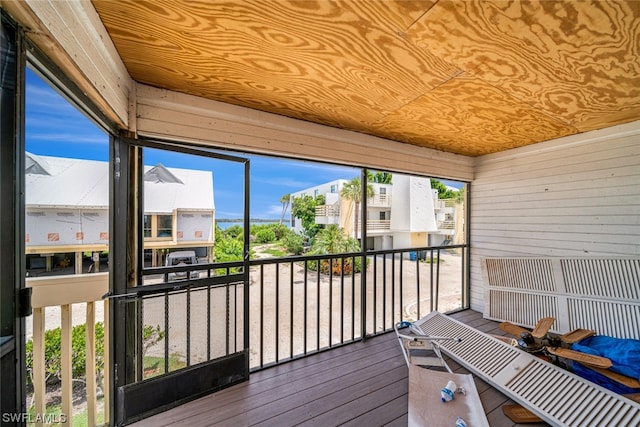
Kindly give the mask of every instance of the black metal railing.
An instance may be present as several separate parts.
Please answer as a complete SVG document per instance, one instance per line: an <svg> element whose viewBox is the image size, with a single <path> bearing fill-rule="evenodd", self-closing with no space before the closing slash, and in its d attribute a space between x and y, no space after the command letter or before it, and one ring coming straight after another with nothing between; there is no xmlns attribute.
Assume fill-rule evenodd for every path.
<svg viewBox="0 0 640 427"><path fill-rule="evenodd" d="M250 262L250 345L251 349L250 368L256 370L356 341L368 336L391 331L394 323L403 320L415 320L434 310L449 312L469 307L466 286L468 249L466 245L374 251L331 255L320 255L254 260Z"/></svg>
<svg viewBox="0 0 640 427"><path fill-rule="evenodd" d="M366 337L391 331L396 322L417 320L433 310L448 312L468 308L467 279L468 245L452 245L398 250L382 250L340 254L308 255L250 260L249 267L249 337L250 369L254 371L360 340ZM233 262L144 269L145 286L132 289L132 295L142 306L138 313L138 378L143 379L154 374L144 374L143 357L159 356L163 364L155 375L171 372L174 359L187 366L242 350L243 334L243 292L248 292L240 280L244 277L242 262ZM167 282L167 274L178 271L199 271L198 279ZM149 325L160 325L161 336L157 343L148 342ZM184 337L176 331L184 330Z"/></svg>
<svg viewBox="0 0 640 427"><path fill-rule="evenodd" d="M243 350L244 310L244 297L245 287L242 261L225 263L183 265L172 267L147 268L143 270L144 286L132 288L125 299L138 305L136 336L136 382L187 367L234 354ZM185 271L190 279L169 281L167 275ZM197 271L197 278L190 274Z"/></svg>

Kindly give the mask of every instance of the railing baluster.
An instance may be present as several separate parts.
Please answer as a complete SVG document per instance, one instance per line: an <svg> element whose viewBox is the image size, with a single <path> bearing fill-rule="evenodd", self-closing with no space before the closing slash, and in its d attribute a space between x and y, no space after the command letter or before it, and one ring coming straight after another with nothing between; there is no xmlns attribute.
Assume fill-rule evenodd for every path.
<svg viewBox="0 0 640 427"><path fill-rule="evenodd" d="M396 287L395 278L395 253L392 253L391 256L392 259L391 270L391 325L394 326L396 317L395 312L396 307L395 304Z"/></svg>
<svg viewBox="0 0 640 427"><path fill-rule="evenodd" d="M400 261L399 284L399 321L403 321L404 306L403 303L403 296L404 270L403 266L404 258L404 253L401 252L399 255L400 258L399 263Z"/></svg>
<svg viewBox="0 0 640 427"><path fill-rule="evenodd" d="M109 315L110 303L107 298L103 302L104 324L103 322L104 340L104 351L103 358L104 362L103 381L104 409L104 418L105 422L104 425L110 425L111 391L110 375L111 370L110 345L110 324L109 326L110 319Z"/></svg>
<svg viewBox="0 0 640 427"><path fill-rule="evenodd" d="M46 393L45 358L45 307L38 307L33 309L33 375L34 397L35 410L37 414L46 414L46 404L45 397ZM42 420L35 424L39 427L43 425Z"/></svg>
<svg viewBox="0 0 640 427"><path fill-rule="evenodd" d="M351 299L352 304L351 305L351 317L352 321L351 332L351 339L354 340L355 338L355 277L356 261L356 257L351 257L352 265L352 272L351 276L352 280ZM361 266L361 270L360 275L366 275L366 261L365 265Z"/></svg>
<svg viewBox="0 0 640 427"><path fill-rule="evenodd" d="M433 257L433 250L431 250L430 253L430 312L434 311L434 289L433 285L434 283L434 279L433 274L434 276L433 265L434 260Z"/></svg>
<svg viewBox="0 0 640 427"><path fill-rule="evenodd" d="M303 291L304 295L303 297L304 307L303 344L303 354L307 354L308 320L308 282L307 284L308 276L308 271L307 264L308 263L304 262L303 274L304 280L303 278L304 286Z"/></svg>
<svg viewBox="0 0 640 427"><path fill-rule="evenodd" d="M333 327L333 270L334 258L330 256L329 269L329 314L328 312L329 320L329 326L328 330L329 336L329 347L333 347L333 333L332 335Z"/></svg>
<svg viewBox="0 0 640 427"><path fill-rule="evenodd" d="M61 306L61 381L62 379L61 413L66 415L66 421L62 425L71 425L73 412L72 388L72 307L69 303Z"/></svg>
<svg viewBox="0 0 640 427"><path fill-rule="evenodd" d="M186 365L189 366L191 365L191 326L190 322L191 308L191 290L192 289L188 288L186 294L186 309L185 307L186 313L186 318L185 322L186 332ZM191 273L187 273L188 276Z"/></svg>
<svg viewBox="0 0 640 427"><path fill-rule="evenodd" d="M228 282L225 286L225 354L228 355L230 354L230 297L230 293L229 286Z"/></svg>
<svg viewBox="0 0 640 427"><path fill-rule="evenodd" d="M275 283L276 287L275 298L275 323L274 327L275 331L275 358L276 364L279 360L279 314L280 310L279 305L279 267L280 263L276 261L275 268L275 275L276 279Z"/></svg>
<svg viewBox="0 0 640 427"><path fill-rule="evenodd" d="M165 291L164 298L164 328L165 332L164 339L164 374L167 374L169 371L169 337L170 333L169 328L169 293Z"/></svg>
<svg viewBox="0 0 640 427"><path fill-rule="evenodd" d="M373 254L373 311L372 309L373 315L373 323L372 334L375 334L377 329L377 296L378 292L377 277L377 272L378 256ZM366 331L362 331L362 336L366 335ZM361 297L366 299L366 293Z"/></svg>
<svg viewBox="0 0 640 427"><path fill-rule="evenodd" d="M321 283L321 275L320 271L321 265L319 258L316 262L316 269L317 283L316 290L317 294L316 305L316 315L317 319L316 332L316 351L320 351L320 299L321 295L320 291Z"/></svg>
<svg viewBox="0 0 640 427"><path fill-rule="evenodd" d="M341 259L341 274L340 301L340 305L341 309L340 314L340 343L344 343L344 289L345 265L344 256Z"/></svg>
<svg viewBox="0 0 640 427"><path fill-rule="evenodd" d="M421 310L420 305L421 301L420 284L420 260L418 256L416 258L416 296L417 302L416 300L417 308L417 318L416 320L421 318Z"/></svg>
<svg viewBox="0 0 640 427"><path fill-rule="evenodd" d="M234 294L234 323L233 321L234 329L234 354L237 350L238 342L238 336L237 338L238 330L238 284L233 284Z"/></svg>
<svg viewBox="0 0 640 427"><path fill-rule="evenodd" d="M294 352L294 274L293 276L294 270L294 266L292 261L289 265L290 265L290 308L289 306L290 314L290 358L293 358Z"/></svg>
<svg viewBox="0 0 640 427"><path fill-rule="evenodd" d="M144 330L144 320L143 316L144 306L144 300L141 299L135 302L140 308L136 311L137 332L136 343L137 348L136 353L136 375L137 381L141 381L144 377L143 358L144 355L142 354Z"/></svg>
<svg viewBox="0 0 640 427"><path fill-rule="evenodd" d="M383 279L382 277L383 283L383 305L382 309L383 309L382 327L383 331L386 327L386 322L387 302L386 304L387 298L387 287L386 274L387 266L386 268L387 261L386 252L383 256ZM376 332L375 330L374 333Z"/></svg>
<svg viewBox="0 0 640 427"><path fill-rule="evenodd" d="M260 354L260 367L264 367L264 332L263 334L264 328L264 264L261 264L260 267L260 302Z"/></svg>
<svg viewBox="0 0 640 427"><path fill-rule="evenodd" d="M211 289L212 289L210 284L206 289L207 295L207 304L206 302L207 310L207 361L211 360Z"/></svg>
<svg viewBox="0 0 640 427"><path fill-rule="evenodd" d="M87 406L87 420L88 426L96 426L96 420L96 353L95 330L95 303L92 301L86 303L86 359L85 363L86 369L86 384Z"/></svg>
<svg viewBox="0 0 640 427"><path fill-rule="evenodd" d="M440 249L437 249L436 270L436 277L435 298L435 308L436 312L438 310L439 296L439 282L440 276L439 272L440 268Z"/></svg>

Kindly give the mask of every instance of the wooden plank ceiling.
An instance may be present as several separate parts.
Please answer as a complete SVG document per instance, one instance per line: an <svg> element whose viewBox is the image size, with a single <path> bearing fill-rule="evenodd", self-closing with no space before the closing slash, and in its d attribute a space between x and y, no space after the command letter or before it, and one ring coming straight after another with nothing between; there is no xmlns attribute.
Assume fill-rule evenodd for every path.
<svg viewBox="0 0 640 427"><path fill-rule="evenodd" d="M640 1L531 1L287 0L92 0L133 79L141 83L309 121L463 155L476 156L640 119Z"/></svg>

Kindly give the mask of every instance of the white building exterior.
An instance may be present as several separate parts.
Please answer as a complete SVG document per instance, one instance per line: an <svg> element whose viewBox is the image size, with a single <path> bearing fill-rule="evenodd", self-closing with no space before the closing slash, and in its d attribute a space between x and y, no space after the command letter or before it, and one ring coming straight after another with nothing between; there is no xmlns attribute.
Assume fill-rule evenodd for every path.
<svg viewBox="0 0 640 427"><path fill-rule="evenodd" d="M445 206L445 202L438 199L437 190L432 190L429 178L394 173L391 184L369 183L374 191L374 195L367 199L367 247L377 250L438 245L446 241L452 241L456 232L455 227L456 206ZM335 224L343 228L347 235L360 238L361 225L360 219L355 223L355 203L341 196L342 187L350 181L341 179L311 187L291 194L292 201L296 198L307 195L313 197L320 195L325 196L325 204L317 207L315 221L319 224ZM291 227L298 233L303 231L300 220L291 216Z"/></svg>
<svg viewBox="0 0 640 427"><path fill-rule="evenodd" d="M26 181L26 229L25 242L26 252L29 257L27 268L45 268L49 270L60 263L74 265L77 273L82 273L82 257L85 252L99 253L108 250L109 236L109 169L108 162L34 155L27 152L25 165ZM144 178L144 236L146 249L206 248L213 246L215 212L213 192L213 177L212 172L173 168L158 165L154 167L146 166ZM70 252L75 254L75 261L68 260Z"/></svg>

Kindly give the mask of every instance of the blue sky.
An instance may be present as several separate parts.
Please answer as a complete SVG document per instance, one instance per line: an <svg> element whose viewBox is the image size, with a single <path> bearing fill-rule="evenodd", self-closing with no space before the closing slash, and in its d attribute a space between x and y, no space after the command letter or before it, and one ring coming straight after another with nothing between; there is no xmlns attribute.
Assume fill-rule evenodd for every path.
<svg viewBox="0 0 640 427"><path fill-rule="evenodd" d="M27 86L26 105L26 150L34 154L108 161L108 136L34 73L28 69L26 81ZM341 178L350 179L360 175L360 169L303 161L237 154L250 159L251 218L279 219L282 211L280 199L283 195ZM243 213L242 181L244 172L242 166L236 163L156 150L146 150L144 163L151 166L161 162L163 166L213 171L216 218L241 218Z"/></svg>

